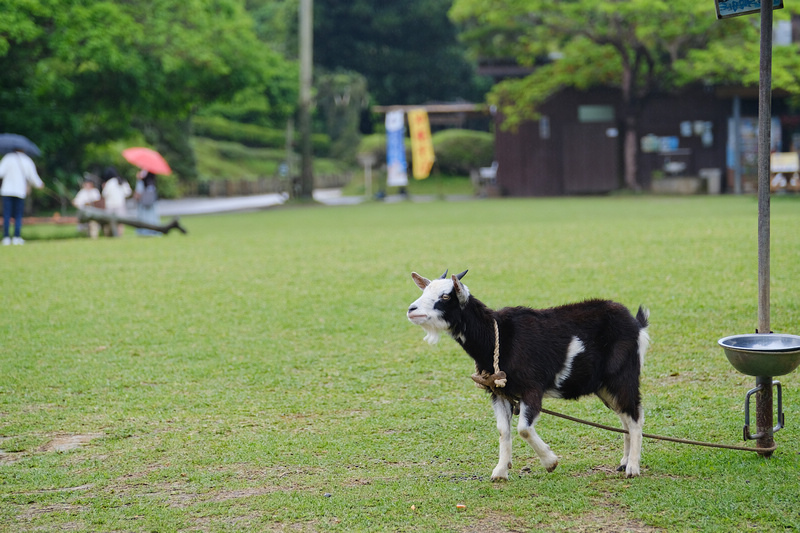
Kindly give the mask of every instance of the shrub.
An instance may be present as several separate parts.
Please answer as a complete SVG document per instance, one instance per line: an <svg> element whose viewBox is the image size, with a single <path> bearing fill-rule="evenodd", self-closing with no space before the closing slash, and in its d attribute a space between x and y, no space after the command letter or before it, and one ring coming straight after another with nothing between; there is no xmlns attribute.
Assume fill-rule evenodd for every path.
<svg viewBox="0 0 800 533"><path fill-rule="evenodd" d="M440 172L453 175L468 175L471 170L490 166L494 158L494 137L491 133L459 129L448 129L436 133L432 135L437 165Z"/></svg>
<svg viewBox="0 0 800 533"><path fill-rule="evenodd" d="M435 169L444 174L453 175L469 175L470 171L482 167L487 167L492 164L494 153L494 136L490 133L459 129L449 129L433 134L432 139L436 156L436 164ZM358 154L372 154L379 165L386 162L386 134L373 134L362 138L358 150ZM405 139L406 156L410 169L411 161L410 140Z"/></svg>
<svg viewBox="0 0 800 533"><path fill-rule="evenodd" d="M359 144L357 151L358 156L369 154L374 157L377 165L383 164L386 160L386 134L370 134L362 137ZM407 157L409 156L407 148Z"/></svg>
<svg viewBox="0 0 800 533"><path fill-rule="evenodd" d="M286 143L286 131L268 128L252 124L238 123L219 116L208 117L204 116L195 116L192 120L193 132L196 136L209 138L217 140L237 142L252 147L260 147L283 148ZM319 155L326 155L330 148L330 138L324 134L312 134L312 140L314 152ZM295 144L299 138L299 131L295 136Z"/></svg>

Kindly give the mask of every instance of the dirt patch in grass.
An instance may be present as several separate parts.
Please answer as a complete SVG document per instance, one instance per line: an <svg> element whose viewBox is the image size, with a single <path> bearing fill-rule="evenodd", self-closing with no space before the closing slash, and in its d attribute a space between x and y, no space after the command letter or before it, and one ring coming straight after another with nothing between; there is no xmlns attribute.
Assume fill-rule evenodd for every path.
<svg viewBox="0 0 800 533"><path fill-rule="evenodd" d="M47 530L44 528L38 529L34 524L44 515L55 513L62 513L66 512L76 514L82 513L86 511L86 507L64 503L42 505L34 504L23 506L16 506L19 511L15 516L13 525L17 526L21 530ZM79 521L73 521L58 525L59 531L86 531L85 525Z"/></svg>
<svg viewBox="0 0 800 533"><path fill-rule="evenodd" d="M243 531L285 532L302 533L316 533L330 528L322 526L319 522L315 521L304 523L300 522L296 523L285 523L277 522L264 524L264 521L260 515L252 515L222 519L216 519L204 517L200 518L194 518L191 522L195 525L184 531L200 531L204 532L234 528Z"/></svg>
<svg viewBox="0 0 800 533"><path fill-rule="evenodd" d="M458 530L462 533L520 533L533 530L554 533L558 532L583 533L608 532L645 533L661 532L665 530L649 526L628 516L627 511L612 504L599 504L597 511L576 517L554 517L556 525L531 523L517 517L494 514L476 519L466 527Z"/></svg>
<svg viewBox="0 0 800 533"><path fill-rule="evenodd" d="M618 532L639 533L649 533L665 531L664 529L649 526L642 522L627 516L628 512L624 509L610 504L601 504L598 510L569 521L569 525L562 527L554 528L553 531L569 531L573 533L588 533L612 531Z"/></svg>
<svg viewBox="0 0 800 533"><path fill-rule="evenodd" d="M53 436L50 436L50 440L44 444L32 450L19 450L7 451L0 449L0 464L9 464L20 460L34 453L66 452L74 450L89 444L92 440L105 436L102 434L87 434L81 435L57 434ZM4 440L10 440L10 438L0 439L0 447Z"/></svg>
<svg viewBox="0 0 800 533"><path fill-rule="evenodd" d="M625 473L617 471L617 467L613 467L609 465L595 465L582 472L577 471L571 474L575 477L590 477L598 474L602 474L611 478L618 478L621 480L625 479ZM641 466L642 470L644 471L644 466Z"/></svg>
<svg viewBox="0 0 800 533"><path fill-rule="evenodd" d="M0 449L0 465L13 463L25 457L25 452L6 452Z"/></svg>
<svg viewBox="0 0 800 533"><path fill-rule="evenodd" d="M179 489L164 491L159 488L159 493L164 494L168 494L167 501L169 506L175 508L186 508L201 503L213 502L216 503L240 499L244 499L266 495L277 492L295 490L289 487L267 486L269 487L253 487L233 490L213 491L205 493L184 492Z"/></svg>
<svg viewBox="0 0 800 533"><path fill-rule="evenodd" d="M93 440L102 437L102 434L86 434L84 435L60 435L55 437L37 449L40 452L65 452L77 449L88 444Z"/></svg>
<svg viewBox="0 0 800 533"><path fill-rule="evenodd" d="M516 517L509 517L498 514L492 514L485 517L475 519L470 525L460 530L463 533L520 533L529 531L534 528L532 524L528 524Z"/></svg>

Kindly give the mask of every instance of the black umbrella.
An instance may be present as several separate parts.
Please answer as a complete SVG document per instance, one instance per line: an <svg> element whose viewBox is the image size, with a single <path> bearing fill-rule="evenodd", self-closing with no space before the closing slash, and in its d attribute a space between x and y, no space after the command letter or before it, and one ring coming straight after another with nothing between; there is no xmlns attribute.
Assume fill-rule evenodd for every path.
<svg viewBox="0 0 800 533"><path fill-rule="evenodd" d="M26 137L21 135L8 133L0 134L0 154L4 154L18 150L21 150L31 156L41 156L41 151L32 141Z"/></svg>

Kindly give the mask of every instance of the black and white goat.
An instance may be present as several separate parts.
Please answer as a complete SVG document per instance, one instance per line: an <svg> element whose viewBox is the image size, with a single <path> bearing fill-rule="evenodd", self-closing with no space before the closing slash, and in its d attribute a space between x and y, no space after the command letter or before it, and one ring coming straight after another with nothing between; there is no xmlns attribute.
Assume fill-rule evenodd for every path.
<svg viewBox="0 0 800 533"><path fill-rule="evenodd" d="M624 452L619 469L629 477L639 476L644 415L641 404L639 382L645 354L649 344L648 311L641 306L635 318L622 304L604 300L593 300L547 309L532 309L524 307L508 307L493 311L472 295L461 281L466 272L447 278L447 272L440 278L432 281L413 272L412 279L424 292L408 309L407 318L427 331L425 340L434 345L444 331L449 333L475 361L477 373L472 378L491 392L493 408L500 436L499 461L492 473L492 480L507 479L512 457L511 421L517 402L519 406L518 432L532 447L547 471L554 471L559 459L533 429L541 411L543 397L574 399L594 393L618 415L625 429Z"/></svg>

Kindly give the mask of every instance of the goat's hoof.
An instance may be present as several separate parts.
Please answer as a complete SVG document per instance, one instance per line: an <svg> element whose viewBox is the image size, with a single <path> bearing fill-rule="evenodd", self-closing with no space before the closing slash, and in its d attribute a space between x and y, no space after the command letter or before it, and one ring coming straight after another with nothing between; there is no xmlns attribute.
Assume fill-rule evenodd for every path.
<svg viewBox="0 0 800 533"><path fill-rule="evenodd" d="M626 470L626 464L620 464L616 469L617 472L625 472Z"/></svg>
<svg viewBox="0 0 800 533"><path fill-rule="evenodd" d="M507 470L503 471L502 470L498 471L497 469L492 473L491 480L491 481L495 482L502 481L508 481L508 472Z"/></svg>
<svg viewBox="0 0 800 533"><path fill-rule="evenodd" d="M505 477L501 476L497 476L493 475L491 478L491 481L494 482L507 482L508 480L508 476L506 475Z"/></svg>
<svg viewBox="0 0 800 533"><path fill-rule="evenodd" d="M627 478L631 478L639 476L640 472L639 468L638 466L632 467L630 466L626 468L626 476Z"/></svg>
<svg viewBox="0 0 800 533"><path fill-rule="evenodd" d="M492 472L491 481L495 482L496 481L508 481L508 468L504 469L500 467L496 467ZM510 464L509 467L510 469Z"/></svg>
<svg viewBox="0 0 800 533"><path fill-rule="evenodd" d="M551 466L546 467L546 471L549 473L553 472L557 467L558 466L558 462L556 460L556 462L551 465Z"/></svg>

